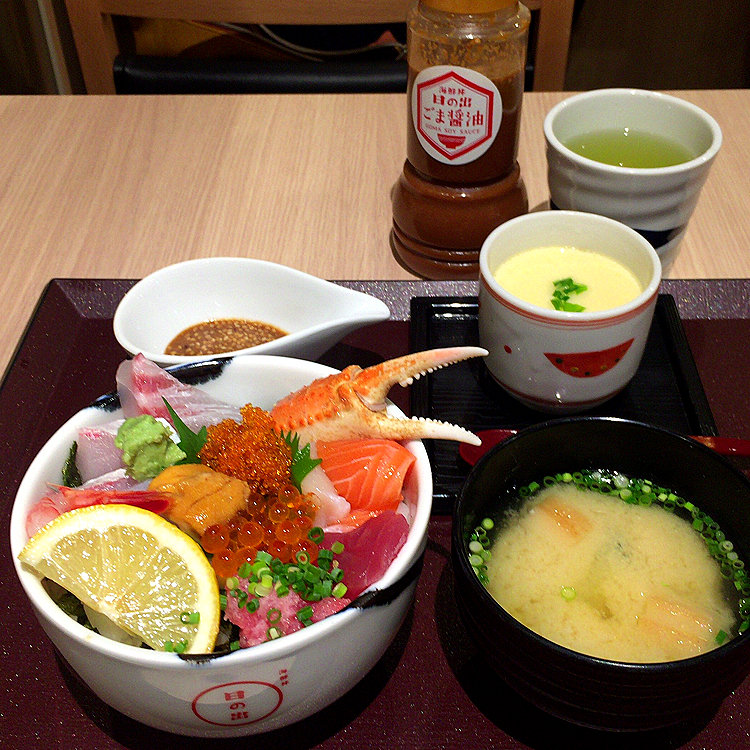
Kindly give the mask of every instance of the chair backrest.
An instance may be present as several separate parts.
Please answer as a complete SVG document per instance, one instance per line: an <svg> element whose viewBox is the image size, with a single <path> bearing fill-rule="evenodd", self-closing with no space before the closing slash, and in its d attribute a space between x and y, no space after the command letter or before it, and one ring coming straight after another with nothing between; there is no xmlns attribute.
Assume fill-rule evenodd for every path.
<svg viewBox="0 0 750 750"><path fill-rule="evenodd" d="M531 10L538 10L539 14L534 63L533 91L560 91L564 89L565 75L567 64L575 0L525 0L524 4Z"/></svg>
<svg viewBox="0 0 750 750"><path fill-rule="evenodd" d="M65 0L66 7L87 92L93 94L115 93L113 74L114 61L119 51L112 16L118 16L256 24L327 25L392 23L404 21L412 0L261 0ZM563 86L574 0L530 0L524 4L539 12L539 23L534 62L534 90L561 90Z"/></svg>

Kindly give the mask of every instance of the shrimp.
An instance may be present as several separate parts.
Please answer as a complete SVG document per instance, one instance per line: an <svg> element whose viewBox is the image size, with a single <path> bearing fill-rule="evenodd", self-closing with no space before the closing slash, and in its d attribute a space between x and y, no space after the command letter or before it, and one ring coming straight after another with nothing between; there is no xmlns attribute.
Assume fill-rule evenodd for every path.
<svg viewBox="0 0 750 750"><path fill-rule="evenodd" d="M50 491L35 504L28 513L26 521L26 530L29 538L53 520L64 513L75 509L94 505L116 503L134 505L156 513L161 513L167 509L170 501L163 493L149 490L118 490L93 487L72 488L59 485L50 485Z"/></svg>

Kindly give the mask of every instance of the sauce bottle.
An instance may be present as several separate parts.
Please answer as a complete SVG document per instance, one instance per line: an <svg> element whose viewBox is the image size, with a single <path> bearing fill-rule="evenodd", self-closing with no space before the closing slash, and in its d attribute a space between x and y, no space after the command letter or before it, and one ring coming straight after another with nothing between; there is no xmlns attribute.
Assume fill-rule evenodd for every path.
<svg viewBox="0 0 750 750"><path fill-rule="evenodd" d="M420 276L435 279L478 278L478 254L485 237L499 224L528 211L528 200L516 158L530 14L527 8L514 0L416 0L407 16L408 77L407 100L407 157L402 174L392 189L393 225L390 241L395 257L407 269Z"/></svg>

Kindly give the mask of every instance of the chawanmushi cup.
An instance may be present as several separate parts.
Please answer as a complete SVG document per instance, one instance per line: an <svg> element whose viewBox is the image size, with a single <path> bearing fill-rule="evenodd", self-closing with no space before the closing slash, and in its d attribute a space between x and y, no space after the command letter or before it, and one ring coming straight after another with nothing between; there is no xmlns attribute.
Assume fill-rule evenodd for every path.
<svg viewBox="0 0 750 750"><path fill-rule="evenodd" d="M639 366L648 336L661 279L661 265L655 250L641 235L618 221L597 215L571 211L542 211L521 216L504 223L488 236L480 252L479 317L479 344L489 351L485 363L493 379L517 400L534 409L554 413L570 413L593 408L614 396L628 384ZM495 278L494 272L505 259L522 251L544 246L571 246L604 254L629 268L639 281L642 292L628 303L598 312L564 312L532 304L506 290Z"/></svg>

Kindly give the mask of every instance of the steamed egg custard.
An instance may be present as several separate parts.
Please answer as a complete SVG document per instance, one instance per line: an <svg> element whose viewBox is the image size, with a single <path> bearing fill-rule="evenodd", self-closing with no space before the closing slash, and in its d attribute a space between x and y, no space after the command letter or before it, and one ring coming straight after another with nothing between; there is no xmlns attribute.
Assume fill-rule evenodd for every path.
<svg viewBox="0 0 750 750"><path fill-rule="evenodd" d="M519 508L508 513L491 542L477 528L468 549L477 548L471 562L491 596L510 614L531 630L558 644L584 654L627 663L665 662L690 657L710 650L748 629L750 581L737 554L713 521L688 502L667 491L663 502L658 500L662 490L640 481L634 490L632 484L612 485L575 479L569 473L562 482L546 477L542 487L534 482ZM694 510L692 522L681 513Z"/></svg>
<svg viewBox="0 0 750 750"><path fill-rule="evenodd" d="M623 264L600 252L569 246L545 246L524 250L505 259L494 272L494 278L504 289L525 301L546 309L568 309L554 306L553 300L562 280L573 281L578 289L568 300L582 310L571 308L570 311L596 312L610 309L628 303L643 292L643 287L632 271Z"/></svg>

